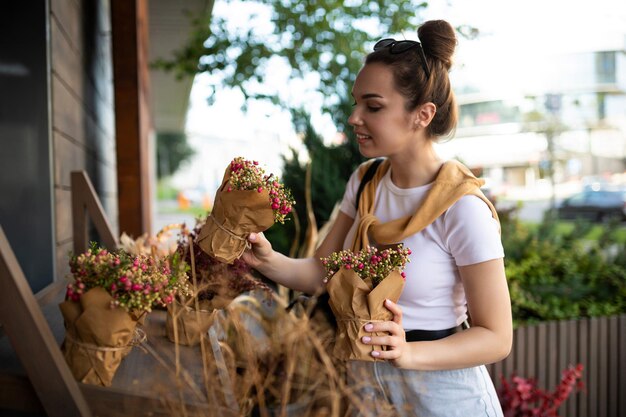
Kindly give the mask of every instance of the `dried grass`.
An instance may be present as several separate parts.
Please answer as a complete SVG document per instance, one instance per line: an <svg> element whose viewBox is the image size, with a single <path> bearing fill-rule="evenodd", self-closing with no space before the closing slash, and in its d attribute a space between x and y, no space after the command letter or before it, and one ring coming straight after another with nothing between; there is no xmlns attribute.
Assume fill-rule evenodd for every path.
<svg viewBox="0 0 626 417"><path fill-rule="evenodd" d="M202 310L213 310L212 324L208 332L202 333L199 346L181 346L176 339L171 350L162 351L145 344L143 349L157 361L165 377L141 382L159 398L160 410L150 410L150 415L166 415L187 417L256 416L341 417L351 415L369 415L370 405L356 394L369 382L368 378L351 378L348 386L344 362L334 360L332 353L335 328L321 311L314 312L312 302L299 302L289 309L283 299L262 285L245 283L250 289L240 296L241 287L233 286L233 274L226 265L209 262L199 263L206 266L198 269L197 249L191 232L186 240L179 241L178 250L185 248L183 254L191 265L190 280L193 285L194 296L179 300L181 304L194 309L199 323ZM384 410L381 415L395 415L390 407L376 403L376 410ZM246 271L241 274L247 282L255 279ZM178 320L173 320L175 338L178 338ZM184 310L173 310L174 318ZM209 300L200 294L211 294Z"/></svg>

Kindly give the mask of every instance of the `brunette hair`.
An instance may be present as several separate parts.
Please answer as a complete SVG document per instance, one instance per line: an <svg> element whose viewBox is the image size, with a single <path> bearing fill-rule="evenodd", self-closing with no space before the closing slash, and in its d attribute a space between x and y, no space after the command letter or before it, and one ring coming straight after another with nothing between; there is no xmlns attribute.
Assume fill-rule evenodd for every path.
<svg viewBox="0 0 626 417"><path fill-rule="evenodd" d="M457 40L454 29L446 20L430 20L422 24L417 31L424 54L420 54L419 47L412 48L402 53L392 53L391 48L381 48L371 53L366 57L365 64L380 63L390 66L393 72L394 82L397 89L406 99L406 111L412 111L422 104L432 101L437 107L436 113L428 128L428 133L432 136L438 137L448 135L456 126L458 118L458 111L455 97L451 85L448 73L452 65L452 58L457 44ZM427 66L430 71L430 77L424 70L422 62L422 56L426 56Z"/></svg>

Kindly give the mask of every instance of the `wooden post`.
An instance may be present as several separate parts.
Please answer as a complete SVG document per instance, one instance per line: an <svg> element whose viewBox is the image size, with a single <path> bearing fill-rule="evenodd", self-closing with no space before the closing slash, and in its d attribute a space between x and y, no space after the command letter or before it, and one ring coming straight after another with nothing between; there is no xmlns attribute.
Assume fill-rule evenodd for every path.
<svg viewBox="0 0 626 417"><path fill-rule="evenodd" d="M118 193L119 227L120 234L124 232L136 238L145 233L150 234L151 220L151 203L150 184L152 173L150 166L150 143L149 139L153 129L149 101L150 93L149 89L148 44L148 16L146 0L111 0L112 45L114 84Z"/></svg>
<svg viewBox="0 0 626 417"><path fill-rule="evenodd" d="M52 417L91 416L91 412L80 389L64 359L59 348L11 248L1 226L0 227L0 319L15 351L27 373L32 384L48 416Z"/></svg>

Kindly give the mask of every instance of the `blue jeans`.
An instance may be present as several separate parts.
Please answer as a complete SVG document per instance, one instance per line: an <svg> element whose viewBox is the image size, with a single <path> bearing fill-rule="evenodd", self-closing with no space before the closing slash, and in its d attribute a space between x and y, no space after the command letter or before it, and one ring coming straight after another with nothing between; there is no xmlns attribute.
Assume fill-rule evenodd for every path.
<svg viewBox="0 0 626 417"><path fill-rule="evenodd" d="M354 402L357 406L356 415L371 417L377 416L424 417L476 417L481 416L502 417L503 413L493 384L484 366L480 366L455 370L431 371L421 371L400 369L385 361L368 362L362 361L350 361L347 365L349 385L358 399Z"/></svg>

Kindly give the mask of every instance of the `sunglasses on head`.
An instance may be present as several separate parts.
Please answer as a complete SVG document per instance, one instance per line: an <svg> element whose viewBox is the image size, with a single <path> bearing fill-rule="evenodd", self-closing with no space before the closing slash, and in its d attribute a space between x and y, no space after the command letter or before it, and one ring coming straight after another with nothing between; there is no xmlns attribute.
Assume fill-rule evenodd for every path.
<svg viewBox="0 0 626 417"><path fill-rule="evenodd" d="M389 48L390 53L395 54L400 54L405 52L415 47L417 47L420 53L422 65L428 79L430 76L430 70L428 66L424 52L420 42L415 41L411 40L403 40L397 41L391 38L387 38L379 41L374 45L374 51L376 51L385 48Z"/></svg>

